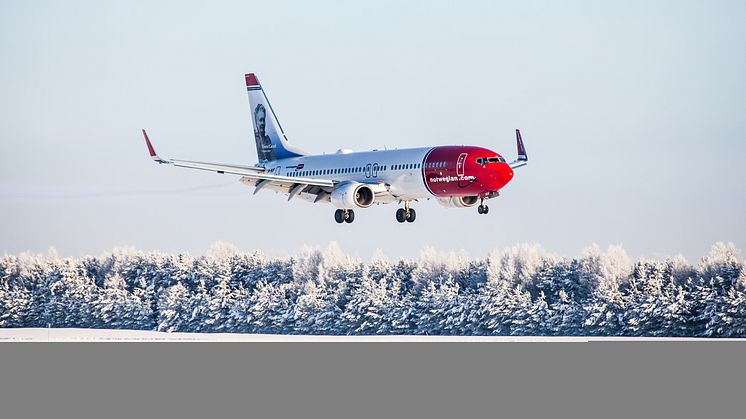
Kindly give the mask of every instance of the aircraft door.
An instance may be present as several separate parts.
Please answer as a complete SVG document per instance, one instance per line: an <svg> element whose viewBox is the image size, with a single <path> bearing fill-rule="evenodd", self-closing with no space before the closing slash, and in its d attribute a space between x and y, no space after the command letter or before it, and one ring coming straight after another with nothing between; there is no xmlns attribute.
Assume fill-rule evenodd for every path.
<svg viewBox="0 0 746 419"><path fill-rule="evenodd" d="M377 173L379 169L379 167L378 163L374 163L372 166L372 177L377 177Z"/></svg>
<svg viewBox="0 0 746 419"><path fill-rule="evenodd" d="M371 164L367 164L365 167L365 176L368 178L370 178L372 173L372 166Z"/></svg>
<svg viewBox="0 0 746 419"><path fill-rule="evenodd" d="M456 172L457 176L464 176L464 168L467 155L467 153L461 153L458 158L457 161L456 168Z"/></svg>

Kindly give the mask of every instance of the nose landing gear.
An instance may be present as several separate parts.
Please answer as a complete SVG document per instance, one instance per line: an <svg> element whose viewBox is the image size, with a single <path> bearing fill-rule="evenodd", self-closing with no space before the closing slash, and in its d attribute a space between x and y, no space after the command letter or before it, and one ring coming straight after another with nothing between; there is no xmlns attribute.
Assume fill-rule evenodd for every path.
<svg viewBox="0 0 746 419"><path fill-rule="evenodd" d="M340 224L344 222L351 223L353 222L355 217L353 209L336 209L334 217L336 222Z"/></svg>
<svg viewBox="0 0 746 419"><path fill-rule="evenodd" d="M405 200L405 204L404 208L399 208L396 212L396 218L399 223L404 223L405 221L411 223L415 221L416 217L416 211L409 207L409 202Z"/></svg>
<svg viewBox="0 0 746 419"><path fill-rule="evenodd" d="M481 198L480 200L480 204L477 209L479 214L487 214L489 211L489 207L486 205L484 205L484 198Z"/></svg>

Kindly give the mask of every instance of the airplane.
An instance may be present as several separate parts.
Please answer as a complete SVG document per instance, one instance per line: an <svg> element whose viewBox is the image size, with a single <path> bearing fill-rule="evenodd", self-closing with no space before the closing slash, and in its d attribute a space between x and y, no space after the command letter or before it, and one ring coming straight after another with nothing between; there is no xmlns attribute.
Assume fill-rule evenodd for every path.
<svg viewBox="0 0 746 419"><path fill-rule="evenodd" d="M515 169L526 165L528 161L520 130L516 129L517 159L509 163L500 154L483 147L468 145L454 145L356 152L343 148L332 154L313 155L290 144L256 75L248 72L245 79L252 115L258 162L253 165L225 164L160 158L156 152L145 130L141 130L151 157L156 163L241 176L241 182L254 188L254 194L265 189L286 194L288 202L296 198L316 203L330 203L335 207L334 218L337 223L352 223L355 218L355 210L368 208L375 204L397 203L403 206L396 210L396 220L400 223L416 221L416 212L411 203L433 198L447 208L467 208L477 205L478 214L488 214L489 208L483 201L499 196L499 191L513 179Z"/></svg>

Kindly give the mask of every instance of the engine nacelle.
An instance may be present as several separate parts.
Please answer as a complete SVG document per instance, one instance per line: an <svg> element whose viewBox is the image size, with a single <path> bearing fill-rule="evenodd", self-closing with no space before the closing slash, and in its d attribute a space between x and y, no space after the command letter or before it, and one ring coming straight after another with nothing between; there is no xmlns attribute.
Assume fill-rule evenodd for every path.
<svg viewBox="0 0 746 419"><path fill-rule="evenodd" d="M479 202L479 196L456 196L458 197L442 198L438 199L438 202L442 205L449 208L464 208L471 207L475 205Z"/></svg>
<svg viewBox="0 0 746 419"><path fill-rule="evenodd" d="M343 209L351 209L355 207L364 208L370 207L373 203L375 198L375 194L371 187L368 185L356 182L348 182L339 185L331 192L331 202L333 206Z"/></svg>

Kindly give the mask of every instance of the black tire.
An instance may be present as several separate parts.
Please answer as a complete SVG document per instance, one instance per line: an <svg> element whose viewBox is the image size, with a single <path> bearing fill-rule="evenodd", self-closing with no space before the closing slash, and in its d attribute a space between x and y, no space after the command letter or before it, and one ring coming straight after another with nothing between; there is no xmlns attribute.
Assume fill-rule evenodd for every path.
<svg viewBox="0 0 746 419"><path fill-rule="evenodd" d="M416 212L414 209L410 209L408 214L407 215L406 221L410 223L414 222L416 218Z"/></svg>
<svg viewBox="0 0 746 419"><path fill-rule="evenodd" d="M355 215L353 210L351 209L347 211L347 217L346 215L345 220L347 223L351 223L354 221Z"/></svg>
<svg viewBox="0 0 746 419"><path fill-rule="evenodd" d="M481 205L479 205L478 208L478 212L479 214L483 214L484 212L484 207Z"/></svg>
<svg viewBox="0 0 746 419"><path fill-rule="evenodd" d="M483 210L483 214L487 214L489 211L489 207L485 205Z"/></svg>
<svg viewBox="0 0 746 419"><path fill-rule="evenodd" d="M404 209L403 208L399 208L396 212L396 218L399 223L402 223L406 221L406 213Z"/></svg>
<svg viewBox="0 0 746 419"><path fill-rule="evenodd" d="M344 213L344 211L340 209L337 209L335 212L334 217L336 222L339 223L343 223L345 218Z"/></svg>

